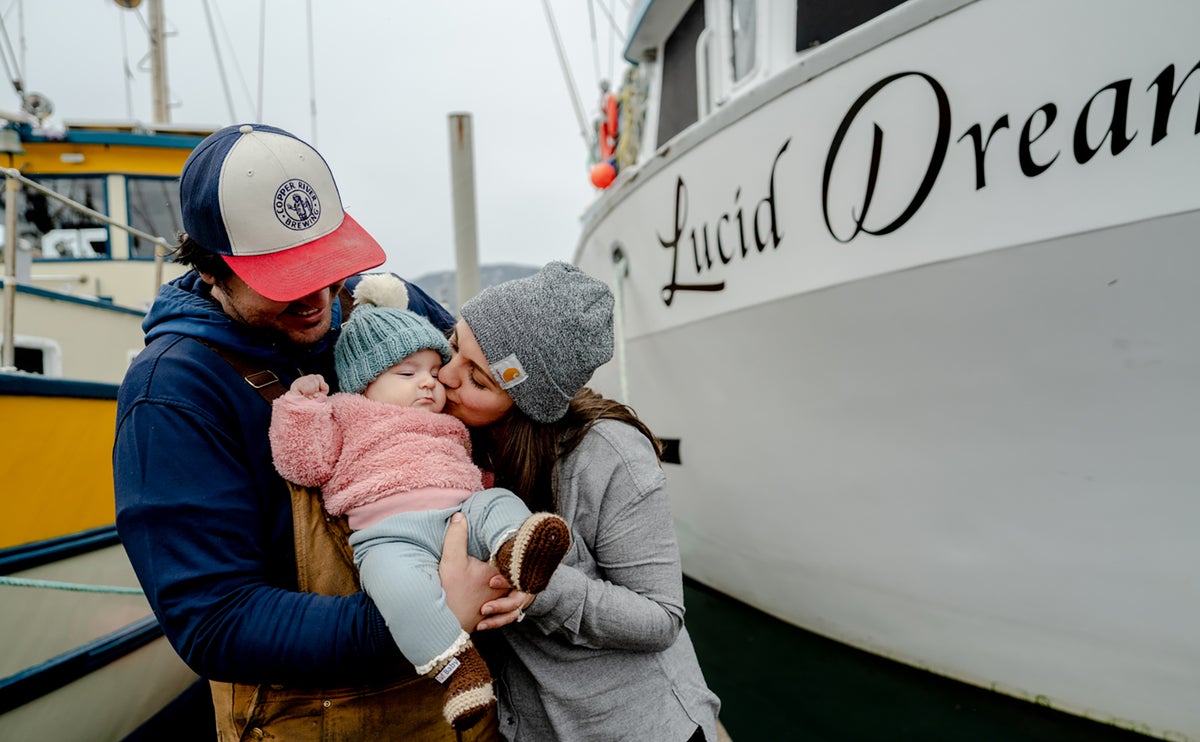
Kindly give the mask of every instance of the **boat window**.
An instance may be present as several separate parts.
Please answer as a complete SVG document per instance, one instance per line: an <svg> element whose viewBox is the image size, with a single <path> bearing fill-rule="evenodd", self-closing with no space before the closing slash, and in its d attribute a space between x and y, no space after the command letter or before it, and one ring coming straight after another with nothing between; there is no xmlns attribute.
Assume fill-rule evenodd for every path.
<svg viewBox="0 0 1200 742"><path fill-rule="evenodd" d="M704 0L695 0L665 43L662 66L662 91L659 109L657 144L660 146L697 120L699 116L697 89L696 53L698 40L704 28Z"/></svg>
<svg viewBox="0 0 1200 742"><path fill-rule="evenodd" d="M733 0L730 4L730 19L733 81L739 81L755 67L756 51L756 0Z"/></svg>
<svg viewBox="0 0 1200 742"><path fill-rule="evenodd" d="M126 177L130 226L156 236L162 237L173 244L182 230L181 211L178 193L180 181L176 178ZM131 235L131 255L136 258L154 258L154 245L147 240Z"/></svg>
<svg viewBox="0 0 1200 742"><path fill-rule="evenodd" d="M14 346L14 364L17 369L28 373L41 374L45 374L44 350L40 348L29 348L18 344Z"/></svg>
<svg viewBox="0 0 1200 742"><path fill-rule="evenodd" d="M22 186L19 201L18 236L32 251L34 259L48 260L104 258L109 256L108 230L105 224L27 186ZM104 179L100 177L42 177L36 179L40 184L99 213L108 213ZM4 214L4 206L0 201L0 214Z"/></svg>
<svg viewBox="0 0 1200 742"><path fill-rule="evenodd" d="M831 3L826 0L797 0L796 25L796 51L802 51L828 41L851 29L863 24L886 11L903 3L906 0L860 0L850 3Z"/></svg>

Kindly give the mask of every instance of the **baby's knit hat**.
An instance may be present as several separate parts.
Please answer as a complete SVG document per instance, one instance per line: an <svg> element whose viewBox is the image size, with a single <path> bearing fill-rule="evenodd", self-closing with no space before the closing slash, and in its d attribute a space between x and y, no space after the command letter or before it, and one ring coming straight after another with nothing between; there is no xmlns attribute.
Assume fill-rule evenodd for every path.
<svg viewBox="0 0 1200 742"><path fill-rule="evenodd" d="M511 395L519 409L535 421L549 423L563 418L570 401L589 380L596 368L607 362L613 355L613 295L604 283L563 262L550 262L536 274L485 289L461 307L461 316L478 342L497 382Z"/></svg>
<svg viewBox="0 0 1200 742"><path fill-rule="evenodd" d="M403 281L389 274L366 275L354 290L354 308L348 321L342 327L335 346L335 363L340 391L359 394L384 371L411 354L424 349L436 350L445 362L450 361L451 355L447 340L427 319L403 308L408 304L407 290Z"/></svg>

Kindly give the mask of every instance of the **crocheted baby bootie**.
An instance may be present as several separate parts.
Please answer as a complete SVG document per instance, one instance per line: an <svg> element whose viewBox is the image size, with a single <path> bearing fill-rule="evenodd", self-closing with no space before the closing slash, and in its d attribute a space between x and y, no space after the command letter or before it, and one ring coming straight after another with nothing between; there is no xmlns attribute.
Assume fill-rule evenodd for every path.
<svg viewBox="0 0 1200 742"><path fill-rule="evenodd" d="M500 546L493 557L493 563L515 588L527 593L537 593L545 589L553 573L570 548L570 532L565 520L551 513L535 513L525 520L514 535Z"/></svg>
<svg viewBox="0 0 1200 742"><path fill-rule="evenodd" d="M444 685L443 713L449 724L457 731L468 729L482 720L496 703L490 670L472 642L467 642L465 646L439 669L434 676L436 680Z"/></svg>

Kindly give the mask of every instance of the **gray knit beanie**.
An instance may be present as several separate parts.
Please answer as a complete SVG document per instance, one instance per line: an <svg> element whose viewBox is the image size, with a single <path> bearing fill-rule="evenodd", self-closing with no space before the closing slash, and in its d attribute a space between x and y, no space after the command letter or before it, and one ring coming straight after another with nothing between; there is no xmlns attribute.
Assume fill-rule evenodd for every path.
<svg viewBox="0 0 1200 742"><path fill-rule="evenodd" d="M407 291L402 280L390 275L380 274L363 277L354 292L355 306L348 321L343 325L335 346L335 366L341 392L359 393L384 371L411 354L424 349L436 350L445 362L450 361L451 355L447 340L426 318L400 307L407 306Z"/></svg>
<svg viewBox="0 0 1200 742"><path fill-rule="evenodd" d="M497 382L511 395L519 409L535 421L549 423L563 418L570 401L589 380L596 368L607 362L613 355L613 295L602 282L565 263L553 261L532 276L489 287L461 306L461 315L478 342Z"/></svg>

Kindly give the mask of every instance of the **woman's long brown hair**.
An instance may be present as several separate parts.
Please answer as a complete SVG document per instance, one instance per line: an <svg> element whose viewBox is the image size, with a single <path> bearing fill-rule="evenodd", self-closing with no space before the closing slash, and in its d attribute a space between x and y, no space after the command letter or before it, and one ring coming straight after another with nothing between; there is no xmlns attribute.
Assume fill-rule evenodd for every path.
<svg viewBox="0 0 1200 742"><path fill-rule="evenodd" d="M533 512L547 511L557 512L555 477L557 461L571 452L596 422L609 419L630 424L650 440L658 457L662 452L661 443L629 407L584 387L572 400L564 417L555 423L546 424L533 421L514 406L505 418L486 428L472 430L472 447L477 464L495 474L495 486L506 488L516 493Z"/></svg>

